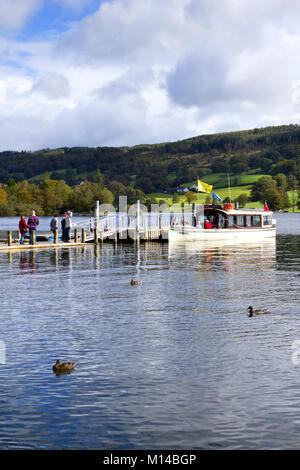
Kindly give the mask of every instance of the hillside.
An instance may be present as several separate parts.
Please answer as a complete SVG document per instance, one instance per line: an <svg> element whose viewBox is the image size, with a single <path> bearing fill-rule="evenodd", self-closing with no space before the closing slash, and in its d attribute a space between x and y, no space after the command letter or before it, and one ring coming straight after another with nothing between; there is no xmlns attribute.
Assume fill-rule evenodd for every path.
<svg viewBox="0 0 300 470"><path fill-rule="evenodd" d="M279 173L295 176L299 182L300 172L299 168L300 146L300 125L291 125L199 136L176 142L170 142L152 145L137 145L133 147L98 147L94 148L84 147L45 149L33 152L24 151L20 152L6 151L0 152L0 183L7 183L11 177L16 181L28 180L34 182L39 182L47 171L52 179L63 179L72 186L85 179L93 180L97 167L103 175L105 184L115 181L141 189L145 193L161 192L169 187L173 187L195 181L198 176L208 182L218 174L220 181L214 187L222 187L223 174L229 172L232 177L242 178L242 174L253 174L253 181L261 174L275 175Z"/></svg>

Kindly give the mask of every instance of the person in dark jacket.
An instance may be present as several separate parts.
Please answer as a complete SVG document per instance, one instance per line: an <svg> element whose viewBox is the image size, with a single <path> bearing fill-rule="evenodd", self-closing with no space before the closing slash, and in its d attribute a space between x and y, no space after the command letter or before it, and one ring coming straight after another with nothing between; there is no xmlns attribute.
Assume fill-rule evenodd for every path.
<svg viewBox="0 0 300 470"><path fill-rule="evenodd" d="M25 216L21 216L19 223L19 229L21 237L20 238L20 243L21 245L24 244L24 239L27 232L27 224L25 218Z"/></svg>
<svg viewBox="0 0 300 470"><path fill-rule="evenodd" d="M66 226L65 228L66 220L66 214L64 214L62 219L61 221L62 237L62 241L65 242L66 240Z"/></svg>
<svg viewBox="0 0 300 470"><path fill-rule="evenodd" d="M50 229L53 233L56 230L58 230L58 215L56 215L51 219L50 224Z"/></svg>
<svg viewBox="0 0 300 470"><path fill-rule="evenodd" d="M32 244L33 240L33 235L35 238L36 241L36 235L37 227L39 224L39 219L36 215L34 210L32 210L32 214L28 219L27 221L27 225L29 230L30 238L30 244Z"/></svg>

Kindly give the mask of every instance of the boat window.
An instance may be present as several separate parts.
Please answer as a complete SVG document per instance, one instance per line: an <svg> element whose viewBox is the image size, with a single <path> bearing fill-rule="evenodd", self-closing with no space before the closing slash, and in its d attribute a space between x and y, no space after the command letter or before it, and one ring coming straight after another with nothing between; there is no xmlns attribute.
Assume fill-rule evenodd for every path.
<svg viewBox="0 0 300 470"><path fill-rule="evenodd" d="M259 215L254 215L253 218L253 226L257 227L260 226L261 226L261 216Z"/></svg>
<svg viewBox="0 0 300 470"><path fill-rule="evenodd" d="M244 216L242 215L238 215L237 218L237 225L243 227L244 225Z"/></svg>
<svg viewBox="0 0 300 470"><path fill-rule="evenodd" d="M224 214L221 214L220 212L219 217L219 228L224 228L225 226L225 218Z"/></svg>
<svg viewBox="0 0 300 470"><path fill-rule="evenodd" d="M251 217L252 216L248 215L246 217L246 226L251 226L252 225L251 221Z"/></svg>
<svg viewBox="0 0 300 470"><path fill-rule="evenodd" d="M263 218L263 225L271 225L272 223L272 219L271 215L264 215Z"/></svg>
<svg viewBox="0 0 300 470"><path fill-rule="evenodd" d="M228 220L228 226L230 227L234 227L235 223L234 225L234 217L233 215L229 215Z"/></svg>

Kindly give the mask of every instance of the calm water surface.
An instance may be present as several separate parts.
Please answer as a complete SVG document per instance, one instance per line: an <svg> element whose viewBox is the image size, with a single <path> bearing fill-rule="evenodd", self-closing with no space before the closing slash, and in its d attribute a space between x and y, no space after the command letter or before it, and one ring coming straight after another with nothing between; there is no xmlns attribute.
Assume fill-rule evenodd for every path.
<svg viewBox="0 0 300 470"><path fill-rule="evenodd" d="M8 253L0 253L1 310L0 339L6 347L6 362L0 365L0 449L9 449L280 449L300 449L300 364L292 360L297 350L292 347L300 338L299 286L300 266L300 214L279 214L277 240L248 245L205 246L201 248L193 244L173 246L158 243L120 245L105 244L96 250L94 246ZM52 371L52 365L58 358L77 361L76 369L69 375L56 376ZM247 318L248 305L269 308L270 315ZM129 285L132 278L142 281L137 287Z"/></svg>

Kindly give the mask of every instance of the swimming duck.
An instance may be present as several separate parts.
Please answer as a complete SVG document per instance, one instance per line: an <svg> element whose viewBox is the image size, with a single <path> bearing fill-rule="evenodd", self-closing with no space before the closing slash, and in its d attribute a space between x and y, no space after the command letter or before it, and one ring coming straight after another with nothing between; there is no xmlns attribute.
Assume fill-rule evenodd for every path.
<svg viewBox="0 0 300 470"><path fill-rule="evenodd" d="M266 309L259 309L253 310L253 307L251 306L248 307L249 313L249 317L253 317L253 314L267 314L268 312L268 310Z"/></svg>
<svg viewBox="0 0 300 470"><path fill-rule="evenodd" d="M74 362L62 362L61 360L57 360L53 367L53 372L54 372L59 375L59 374L66 373L70 373L75 367L76 363Z"/></svg>
<svg viewBox="0 0 300 470"><path fill-rule="evenodd" d="M131 280L131 285L136 285L141 283L141 281L139 281Z"/></svg>

